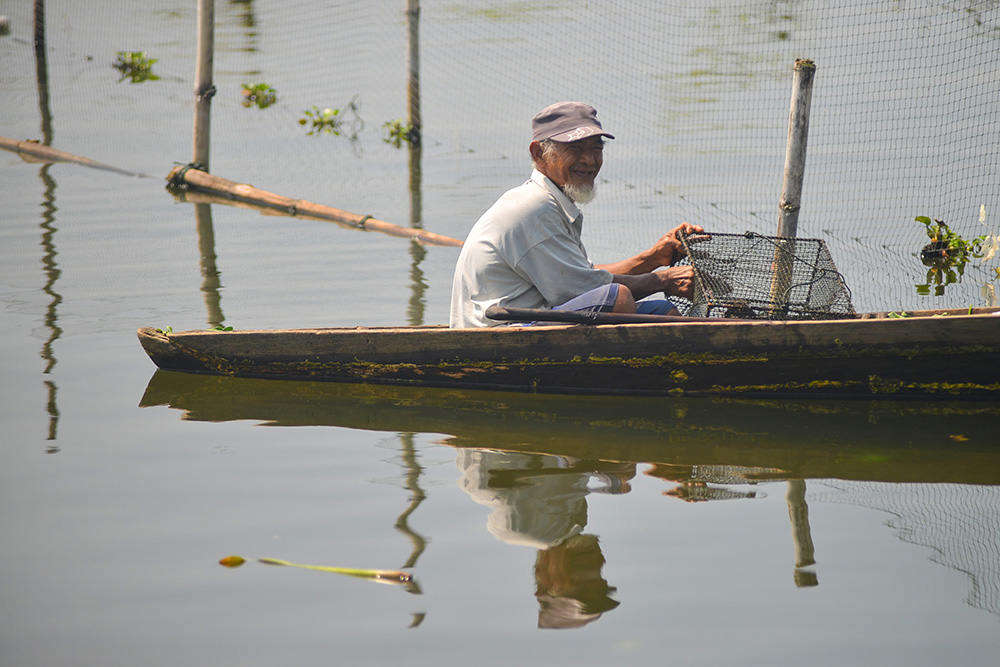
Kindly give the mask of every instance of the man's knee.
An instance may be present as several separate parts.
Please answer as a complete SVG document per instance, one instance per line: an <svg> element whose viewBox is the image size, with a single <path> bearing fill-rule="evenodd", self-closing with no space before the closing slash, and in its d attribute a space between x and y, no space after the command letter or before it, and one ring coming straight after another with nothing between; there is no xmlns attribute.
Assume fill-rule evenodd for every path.
<svg viewBox="0 0 1000 667"><path fill-rule="evenodd" d="M636 313L636 302L630 289L621 284L617 284L618 290L613 308L613 312L620 313Z"/></svg>

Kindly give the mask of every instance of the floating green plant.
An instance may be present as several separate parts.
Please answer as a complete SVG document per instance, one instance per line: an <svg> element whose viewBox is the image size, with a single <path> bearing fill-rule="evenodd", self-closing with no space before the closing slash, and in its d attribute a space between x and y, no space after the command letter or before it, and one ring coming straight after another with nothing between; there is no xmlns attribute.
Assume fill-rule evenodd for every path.
<svg viewBox="0 0 1000 667"><path fill-rule="evenodd" d="M256 84L242 84L242 105L245 107L255 106L261 109L266 108L274 104L277 100L276 90L266 83L258 83Z"/></svg>
<svg viewBox="0 0 1000 667"><path fill-rule="evenodd" d="M970 240L953 231L943 220L933 219L926 216L919 216L914 219L923 224L930 242L921 249L920 256L921 262L928 267L925 284L916 286L918 294L929 295L933 286L935 296L942 296L947 285L959 282L970 259L985 257L984 245L987 241L987 235L981 235Z"/></svg>
<svg viewBox="0 0 1000 667"><path fill-rule="evenodd" d="M416 143L418 135L414 127L410 124L398 119L383 124L383 128L386 132L386 136L382 137L384 142L391 145L397 149L401 147L403 143L411 144Z"/></svg>
<svg viewBox="0 0 1000 667"><path fill-rule="evenodd" d="M309 126L308 135L333 134L337 136L344 134L352 141L356 140L365 125L358 112L357 95L343 109L329 108L320 109L314 105L311 110L304 111L305 116L298 121L300 125ZM346 117L349 113L352 117L349 125Z"/></svg>
<svg viewBox="0 0 1000 667"><path fill-rule="evenodd" d="M304 111L305 117L298 120L300 125L310 125L311 128L307 135L316 135L324 133L331 133L337 136L341 134L341 127L344 121L340 116L340 109L328 108L321 110L315 105L312 109Z"/></svg>
<svg viewBox="0 0 1000 667"><path fill-rule="evenodd" d="M160 79L152 71L152 65L158 60L149 58L145 51L119 51L113 67L122 73L119 83L130 78L131 84Z"/></svg>

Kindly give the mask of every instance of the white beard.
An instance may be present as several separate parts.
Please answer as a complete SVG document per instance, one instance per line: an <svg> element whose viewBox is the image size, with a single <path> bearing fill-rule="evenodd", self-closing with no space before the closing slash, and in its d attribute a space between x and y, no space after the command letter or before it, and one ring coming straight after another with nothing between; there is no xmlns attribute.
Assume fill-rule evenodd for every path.
<svg viewBox="0 0 1000 667"><path fill-rule="evenodd" d="M564 193L570 200L579 205L584 205L589 203L596 197L596 184L592 186L578 186L570 184L565 184L562 189Z"/></svg>

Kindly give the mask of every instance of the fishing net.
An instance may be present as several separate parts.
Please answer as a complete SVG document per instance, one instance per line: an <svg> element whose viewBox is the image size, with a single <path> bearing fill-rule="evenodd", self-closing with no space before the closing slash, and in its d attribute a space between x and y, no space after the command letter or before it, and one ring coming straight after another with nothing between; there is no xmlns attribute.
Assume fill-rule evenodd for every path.
<svg viewBox="0 0 1000 667"><path fill-rule="evenodd" d="M693 265L695 276L695 292L685 314L690 316L756 319L832 319L853 318L855 314L849 289L835 265L824 241L817 239L791 238L768 236L749 231L743 234L712 234L708 237L692 235L682 239L688 255L682 263Z"/></svg>

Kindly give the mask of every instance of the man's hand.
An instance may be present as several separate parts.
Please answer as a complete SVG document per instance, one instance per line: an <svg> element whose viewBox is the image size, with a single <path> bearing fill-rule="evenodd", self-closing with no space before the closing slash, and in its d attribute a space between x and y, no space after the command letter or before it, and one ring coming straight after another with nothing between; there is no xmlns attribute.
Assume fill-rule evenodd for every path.
<svg viewBox="0 0 1000 667"><path fill-rule="evenodd" d="M651 248L631 258L614 263L597 265L597 268L604 269L615 275L637 275L646 274L661 268L672 266L685 256L683 245L678 236L694 234L703 236L696 236L694 240L702 240L708 238L701 226L685 222L666 234Z"/></svg>
<svg viewBox="0 0 1000 667"><path fill-rule="evenodd" d="M674 296L692 299L694 292L694 270L692 266L687 265L671 267L653 273L661 280L664 293L668 296Z"/></svg>
<svg viewBox="0 0 1000 667"><path fill-rule="evenodd" d="M671 267L661 270L639 275L614 275L614 282L619 283L628 288L634 299L638 300L659 292L663 292L668 296L676 296L691 299L694 291L694 270L691 265Z"/></svg>
<svg viewBox="0 0 1000 667"><path fill-rule="evenodd" d="M704 234L704 229L700 226L685 222L663 236L648 252L657 267L667 267L672 266L686 255L679 237L694 234Z"/></svg>

